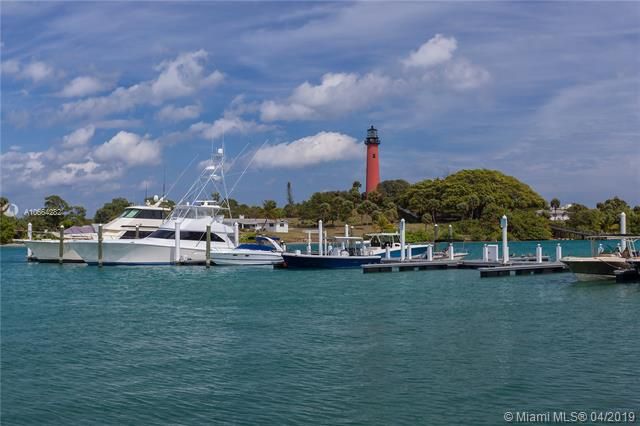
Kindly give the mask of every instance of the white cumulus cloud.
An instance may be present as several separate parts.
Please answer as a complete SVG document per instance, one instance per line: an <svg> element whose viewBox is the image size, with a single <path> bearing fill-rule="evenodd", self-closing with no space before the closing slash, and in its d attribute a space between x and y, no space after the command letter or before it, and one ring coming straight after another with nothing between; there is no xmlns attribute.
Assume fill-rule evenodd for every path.
<svg viewBox="0 0 640 426"><path fill-rule="evenodd" d="M136 134L124 131L120 131L111 139L98 147L94 152L95 158L101 161L110 162L112 161L125 163L129 166L147 164L157 164L160 160L160 145L156 142Z"/></svg>
<svg viewBox="0 0 640 426"><path fill-rule="evenodd" d="M181 54L175 60L162 62L156 69L161 72L156 79L142 82L126 87L119 87L106 96L93 97L63 104L58 114L61 119L86 116L99 117L130 110L139 105L148 104L158 105L166 100L192 95L202 89L212 87L223 80L223 74L216 70L209 74L205 72L204 64L207 54L203 49L199 51Z"/></svg>
<svg viewBox="0 0 640 426"><path fill-rule="evenodd" d="M75 78L65 85L59 94L62 97L82 97L100 92L109 88L109 84L106 83L95 77L87 76L80 76Z"/></svg>
<svg viewBox="0 0 640 426"><path fill-rule="evenodd" d="M297 87L288 99L280 102L274 101L264 101L260 107L261 117L263 121L318 119L368 107L376 100L385 95L392 87L393 83L388 77L373 73L369 73L363 76L353 73L328 73L323 76L320 84L314 85L306 82Z"/></svg>
<svg viewBox="0 0 640 426"><path fill-rule="evenodd" d="M245 120L236 116L226 116L216 120L212 123L200 122L191 125L189 130L194 133L201 135L204 139L217 139L221 137L225 134L230 134L234 133L239 134L247 134L257 132L262 132L271 129L271 126L259 123L249 120Z"/></svg>
<svg viewBox="0 0 640 426"><path fill-rule="evenodd" d="M411 52L408 58L402 61L406 67L418 67L427 68L447 62L452 58L454 52L457 48L457 40L453 37L448 38L440 34L436 34L435 36L423 44L416 50Z"/></svg>
<svg viewBox="0 0 640 426"><path fill-rule="evenodd" d="M92 125L77 129L68 135L63 137L63 144L62 144L64 148L71 148L86 145L93 136L95 132L95 127Z"/></svg>
<svg viewBox="0 0 640 426"><path fill-rule="evenodd" d="M64 164L55 170L51 171L44 180L45 186L70 185L91 182L105 182L121 176L123 171L122 167L106 168L90 159L84 162L72 163Z"/></svg>
<svg viewBox="0 0 640 426"><path fill-rule="evenodd" d="M254 162L257 166L268 168L275 167L297 168L327 162L356 158L362 156L363 148L356 139L347 135L335 132L320 132L315 135L306 137L290 142L267 146L259 149L256 154Z"/></svg>
<svg viewBox="0 0 640 426"><path fill-rule="evenodd" d="M201 105L189 105L182 107L177 107L173 105L167 105L160 110L156 115L157 119L163 121L177 122L180 121L198 118L201 112Z"/></svg>

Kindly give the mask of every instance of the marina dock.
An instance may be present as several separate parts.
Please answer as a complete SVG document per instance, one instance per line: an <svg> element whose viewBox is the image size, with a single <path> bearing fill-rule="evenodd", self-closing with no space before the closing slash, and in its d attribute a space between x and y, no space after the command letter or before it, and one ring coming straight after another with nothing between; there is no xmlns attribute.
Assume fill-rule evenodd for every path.
<svg viewBox="0 0 640 426"><path fill-rule="evenodd" d="M563 263L546 261L542 262L524 261L512 262L506 265L499 262L476 260L435 260L431 261L425 260L406 260L401 262L393 261L384 261L379 264L362 265L362 269L363 273L397 272L435 270L442 269L477 269L480 273L481 278L515 275L523 275L567 272L568 268Z"/></svg>

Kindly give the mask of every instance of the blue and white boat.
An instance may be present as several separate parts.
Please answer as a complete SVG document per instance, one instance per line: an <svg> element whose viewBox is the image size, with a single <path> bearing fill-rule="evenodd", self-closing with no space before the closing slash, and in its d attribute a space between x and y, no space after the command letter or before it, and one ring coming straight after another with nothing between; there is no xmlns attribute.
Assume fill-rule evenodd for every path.
<svg viewBox="0 0 640 426"><path fill-rule="evenodd" d="M382 258L374 254L370 254L365 243L358 237L335 237L336 247L328 246L327 249L328 254L324 254L322 242L320 242L318 254L307 253L303 255L299 250L294 253L283 253L284 265L288 268L295 269L299 268L316 269L335 269L358 268L366 264L377 264L381 262Z"/></svg>
<svg viewBox="0 0 640 426"><path fill-rule="evenodd" d="M216 265L277 265L283 263L283 259L282 254L284 250L276 237L261 236L257 236L255 243L247 243L241 244L234 248L214 248L211 252L211 260Z"/></svg>
<svg viewBox="0 0 640 426"><path fill-rule="evenodd" d="M375 233L365 235L370 238L366 243L370 248L370 253L382 257L386 256L387 247L389 247L389 253L391 258L401 258L401 245L399 233ZM428 244L411 244L412 256L417 257L424 256L427 250ZM410 244L405 244L406 249Z"/></svg>

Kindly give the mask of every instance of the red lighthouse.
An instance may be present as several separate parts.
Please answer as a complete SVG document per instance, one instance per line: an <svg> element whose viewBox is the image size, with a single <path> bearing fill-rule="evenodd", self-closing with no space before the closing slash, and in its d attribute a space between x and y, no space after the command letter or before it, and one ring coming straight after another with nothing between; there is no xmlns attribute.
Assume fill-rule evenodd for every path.
<svg viewBox="0 0 640 426"><path fill-rule="evenodd" d="M375 191L380 181L378 148L380 141L377 134L377 130L372 126L367 131L367 137L364 142L367 146L366 178L366 194Z"/></svg>

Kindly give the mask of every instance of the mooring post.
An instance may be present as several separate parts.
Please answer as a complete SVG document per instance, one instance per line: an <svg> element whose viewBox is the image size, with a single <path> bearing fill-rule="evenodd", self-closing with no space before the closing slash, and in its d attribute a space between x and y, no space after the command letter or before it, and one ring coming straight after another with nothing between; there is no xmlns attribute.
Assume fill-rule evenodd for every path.
<svg viewBox="0 0 640 426"><path fill-rule="evenodd" d="M61 264L63 263L64 247L64 226L60 224L59 231L59 263Z"/></svg>
<svg viewBox="0 0 640 426"><path fill-rule="evenodd" d="M210 268L211 258L211 224L207 224L206 227L206 258L205 265L206 263L206 268Z"/></svg>
<svg viewBox="0 0 640 426"><path fill-rule="evenodd" d="M488 245L486 244L483 245L482 258L483 262L488 262L489 258L488 249Z"/></svg>
<svg viewBox="0 0 640 426"><path fill-rule="evenodd" d="M407 245L407 256L408 260L412 260L412 247L410 243L408 244Z"/></svg>
<svg viewBox="0 0 640 426"><path fill-rule="evenodd" d="M307 254L311 254L311 233L309 230L308 234L307 245Z"/></svg>
<svg viewBox="0 0 640 426"><path fill-rule="evenodd" d="M453 244L451 243L449 243L449 247L448 252L449 256L449 260L454 260L455 257Z"/></svg>
<svg viewBox="0 0 640 426"><path fill-rule="evenodd" d="M536 251L536 263L542 263L542 248L540 244L537 244Z"/></svg>
<svg viewBox="0 0 640 426"><path fill-rule="evenodd" d="M240 242L239 226L238 222L234 222L234 244L236 247L238 246Z"/></svg>
<svg viewBox="0 0 640 426"><path fill-rule="evenodd" d="M387 259L391 259L390 247L387 245L385 248L385 258Z"/></svg>
<svg viewBox="0 0 640 426"><path fill-rule="evenodd" d="M620 234L624 235L627 233L626 230L626 215L623 211L619 216L620 222ZM627 244L626 238L622 238L621 241L621 247L622 251L626 250Z"/></svg>
<svg viewBox="0 0 640 426"><path fill-rule="evenodd" d="M323 225L322 220L318 220L318 253L321 257L323 254Z"/></svg>
<svg viewBox="0 0 640 426"><path fill-rule="evenodd" d="M433 261L433 245L429 244L428 246L427 244L427 260L429 261Z"/></svg>
<svg viewBox="0 0 640 426"><path fill-rule="evenodd" d="M103 224L98 224L98 266L101 267L103 266Z"/></svg>
<svg viewBox="0 0 640 426"><path fill-rule="evenodd" d="M345 237L349 237L350 236L349 233L349 225L345 223Z"/></svg>
<svg viewBox="0 0 640 426"><path fill-rule="evenodd" d="M508 222L507 216L503 215L500 222L500 225L502 229L502 234L503 256L503 264L509 263L509 257L508 238L507 234Z"/></svg>
<svg viewBox="0 0 640 426"><path fill-rule="evenodd" d="M405 243L406 239L405 230L405 220L403 217L400 222L400 253L401 261L405 261Z"/></svg>
<svg viewBox="0 0 640 426"><path fill-rule="evenodd" d="M135 231L135 239L139 239L139 229L140 225L138 223L135 228L136 228Z"/></svg>
<svg viewBox="0 0 640 426"><path fill-rule="evenodd" d="M181 223L176 220L175 225L175 230L174 234L175 240L174 259L174 263L178 265L180 264L180 233L181 235L180 228L180 224Z"/></svg>
<svg viewBox="0 0 640 426"><path fill-rule="evenodd" d="M27 236L29 241L33 240L32 239L32 223L30 222L28 223ZM29 248L27 248L27 257L29 260L32 256L33 255L31 249Z"/></svg>
<svg viewBox="0 0 640 426"><path fill-rule="evenodd" d="M556 262L559 262L562 257L562 248L560 243L558 243L556 247Z"/></svg>
<svg viewBox="0 0 640 426"><path fill-rule="evenodd" d="M324 237L324 253L325 255L329 255L329 251L328 234L326 230L325 229L323 239Z"/></svg>

